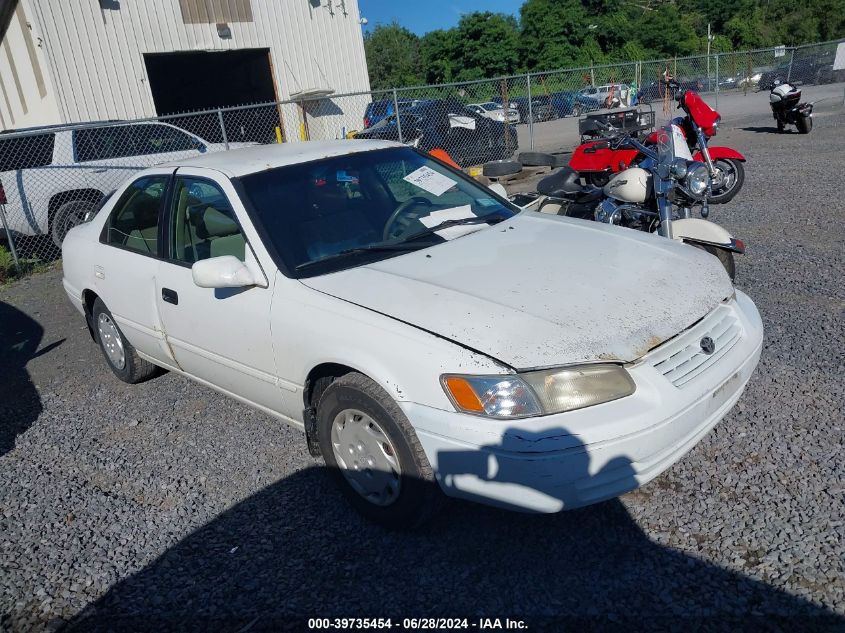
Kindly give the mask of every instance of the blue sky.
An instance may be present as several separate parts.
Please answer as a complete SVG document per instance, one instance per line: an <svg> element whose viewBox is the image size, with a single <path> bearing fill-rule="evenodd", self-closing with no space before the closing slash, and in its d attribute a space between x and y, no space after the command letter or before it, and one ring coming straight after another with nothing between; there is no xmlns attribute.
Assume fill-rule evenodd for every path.
<svg viewBox="0 0 845 633"><path fill-rule="evenodd" d="M421 35L431 30L448 28L456 25L463 14L478 11L487 11L517 15L523 0L359 0L360 15L368 20L365 30L371 30L377 23L388 24L395 20L416 34Z"/></svg>

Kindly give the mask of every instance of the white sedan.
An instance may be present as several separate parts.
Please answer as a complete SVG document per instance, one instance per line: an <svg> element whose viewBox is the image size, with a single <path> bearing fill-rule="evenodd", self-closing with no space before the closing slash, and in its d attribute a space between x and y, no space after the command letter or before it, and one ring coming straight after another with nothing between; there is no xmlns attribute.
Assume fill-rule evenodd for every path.
<svg viewBox="0 0 845 633"><path fill-rule="evenodd" d="M64 286L117 377L131 384L152 377L162 368L185 375L304 430L309 450L322 456L355 506L373 520L400 527L419 523L436 509L443 493L525 511L553 512L609 499L650 481L691 449L734 406L757 363L762 341L762 323L752 300L734 288L716 257L672 240L602 224L523 211L466 176L409 147L382 141L337 141L264 146L207 155L141 171L124 184L91 221L70 231L63 246Z"/></svg>
<svg viewBox="0 0 845 633"><path fill-rule="evenodd" d="M493 102L487 102L483 103L469 104L466 107L483 117L500 122L506 122L512 124L517 124L521 122L518 110L514 108L506 111L501 104Z"/></svg>

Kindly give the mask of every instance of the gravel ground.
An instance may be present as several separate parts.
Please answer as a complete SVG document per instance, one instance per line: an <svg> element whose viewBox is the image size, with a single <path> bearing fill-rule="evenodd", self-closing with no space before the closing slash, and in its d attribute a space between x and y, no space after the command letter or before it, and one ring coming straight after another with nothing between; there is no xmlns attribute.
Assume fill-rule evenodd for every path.
<svg viewBox="0 0 845 633"><path fill-rule="evenodd" d="M714 207L712 217L746 241L749 253L738 260L738 284L756 300L767 329L761 364L736 408L683 460L643 489L597 506L551 516L518 515L467 503L454 503L424 531L408 534L387 533L363 522L349 511L318 461L308 456L301 433L173 374L136 387L114 379L61 290L59 270L35 276L0 291L0 630L131 629L259 630L285 627L305 629L304 616L524 616L532 630L615 626L620 629L845 630L845 498L844 441L845 257L841 187L845 125L841 101L817 105L816 126L810 137L774 134L769 116L733 117L718 140L748 153L746 188L729 207Z"/></svg>

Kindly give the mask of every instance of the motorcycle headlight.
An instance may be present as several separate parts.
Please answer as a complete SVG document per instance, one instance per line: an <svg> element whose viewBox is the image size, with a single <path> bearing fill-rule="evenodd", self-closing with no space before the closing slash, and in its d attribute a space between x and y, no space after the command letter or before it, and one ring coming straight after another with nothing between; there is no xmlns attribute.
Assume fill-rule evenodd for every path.
<svg viewBox="0 0 845 633"><path fill-rule="evenodd" d="M626 370L620 366L611 364L596 364L536 371L510 375L491 376L445 375L441 377L441 384L455 407L460 412L500 419L512 419L565 412L615 400L632 394L635 390L635 384Z"/></svg>
<svg viewBox="0 0 845 633"><path fill-rule="evenodd" d="M682 180L687 176L688 170L688 161L684 159L680 158L674 160L672 164L672 173L678 178Z"/></svg>
<svg viewBox="0 0 845 633"><path fill-rule="evenodd" d="M717 134L719 127L721 119L720 115L713 123L711 127L712 131L712 135L714 136Z"/></svg>
<svg viewBox="0 0 845 633"><path fill-rule="evenodd" d="M690 162L687 167L686 186L694 195L701 195L705 193L710 183L710 177L707 167L703 163L697 162Z"/></svg>

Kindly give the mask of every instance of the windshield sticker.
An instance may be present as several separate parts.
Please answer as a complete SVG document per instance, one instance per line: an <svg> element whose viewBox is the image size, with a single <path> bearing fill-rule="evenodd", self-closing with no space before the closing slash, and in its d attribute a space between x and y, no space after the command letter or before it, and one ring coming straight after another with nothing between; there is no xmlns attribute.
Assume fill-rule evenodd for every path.
<svg viewBox="0 0 845 633"><path fill-rule="evenodd" d="M402 179L436 196L440 196L456 184L456 181L426 166L422 166L409 174Z"/></svg>
<svg viewBox="0 0 845 633"><path fill-rule="evenodd" d="M479 198L477 201L478 204L483 207L491 207L500 206L500 203L495 200L491 198Z"/></svg>
<svg viewBox="0 0 845 633"><path fill-rule="evenodd" d="M477 217L472 211L470 205L463 205L461 206L435 211L428 216L419 218L420 223L429 228L435 227L450 220L457 220ZM435 231L436 234L448 240L485 228L487 225L482 223L478 225L468 225L448 227L440 230Z"/></svg>

